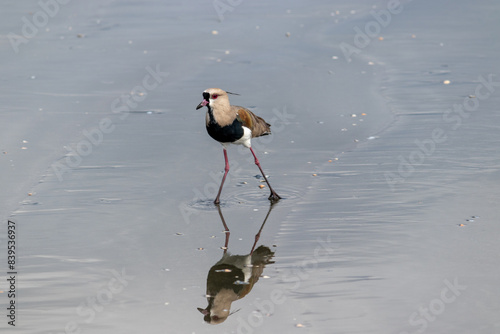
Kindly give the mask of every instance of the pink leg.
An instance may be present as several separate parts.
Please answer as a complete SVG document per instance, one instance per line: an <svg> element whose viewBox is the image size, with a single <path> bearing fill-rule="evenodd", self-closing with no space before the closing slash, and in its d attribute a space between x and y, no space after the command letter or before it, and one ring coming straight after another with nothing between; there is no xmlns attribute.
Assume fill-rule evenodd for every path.
<svg viewBox="0 0 500 334"><path fill-rule="evenodd" d="M230 235L230 231L226 223L221 210L220 206L217 206L219 214L225 230L225 243L222 249L223 249L224 254L227 252L228 248L228 244Z"/></svg>
<svg viewBox="0 0 500 334"><path fill-rule="evenodd" d="M261 232L263 229L264 225L265 225L268 218L270 214L273 207L274 203L272 202L265 218L258 232L255 236L255 240L251 250L250 254L253 254L255 247L257 243L260 238Z"/></svg>
<svg viewBox="0 0 500 334"><path fill-rule="evenodd" d="M227 151L224 147L223 151L225 160L225 173L222 180L217 196L215 200L214 199L214 204L218 205L220 202L220 197L223 186L224 183L229 170L229 166L227 154Z"/></svg>
<svg viewBox="0 0 500 334"><path fill-rule="evenodd" d="M251 146L250 149L255 159L255 163L258 167L261 173L271 192L271 193L268 199L272 201L277 201L282 198L273 190L264 173L260 165L260 163L253 150Z"/></svg>

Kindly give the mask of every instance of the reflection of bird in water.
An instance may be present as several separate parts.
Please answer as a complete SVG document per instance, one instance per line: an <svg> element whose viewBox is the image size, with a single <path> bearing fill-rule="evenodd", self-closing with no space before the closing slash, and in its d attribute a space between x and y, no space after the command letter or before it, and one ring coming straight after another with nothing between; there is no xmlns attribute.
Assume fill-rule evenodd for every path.
<svg viewBox="0 0 500 334"><path fill-rule="evenodd" d="M262 245L255 249L258 240L261 232L271 211L273 205L271 205L267 214L258 232L255 237L255 241L249 254L245 255L231 255L227 250L229 239L229 231L219 206L219 213L226 232L226 238L223 256L209 271L207 279L207 297L208 305L205 309L197 308L204 316L204 320L211 324L219 324L225 321L230 314L230 309L232 302L242 298L248 294L261 276L266 265L273 263L272 258L275 254L267 247Z"/></svg>
<svg viewBox="0 0 500 334"><path fill-rule="evenodd" d="M269 199L273 202L277 201L281 198L273 189L268 181L251 146L251 138L267 135L271 134L270 124L266 123L264 119L254 114L249 110L243 107L230 105L229 99L226 91L218 88L209 88L203 92L203 101L198 105L196 109L200 109L205 105L208 109L206 117L206 127L210 136L222 144L225 161L225 172L216 198L214 204L220 204L220 196L225 179L229 170L229 166L226 147L230 144L244 145L249 148L261 173L271 192Z"/></svg>

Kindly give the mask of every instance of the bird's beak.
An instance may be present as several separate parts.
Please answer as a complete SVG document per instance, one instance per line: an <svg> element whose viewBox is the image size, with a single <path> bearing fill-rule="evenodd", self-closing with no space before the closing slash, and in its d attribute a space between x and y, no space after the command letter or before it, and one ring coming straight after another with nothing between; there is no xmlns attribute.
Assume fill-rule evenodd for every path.
<svg viewBox="0 0 500 334"><path fill-rule="evenodd" d="M205 106L210 102L204 99L196 108L196 110L197 110Z"/></svg>

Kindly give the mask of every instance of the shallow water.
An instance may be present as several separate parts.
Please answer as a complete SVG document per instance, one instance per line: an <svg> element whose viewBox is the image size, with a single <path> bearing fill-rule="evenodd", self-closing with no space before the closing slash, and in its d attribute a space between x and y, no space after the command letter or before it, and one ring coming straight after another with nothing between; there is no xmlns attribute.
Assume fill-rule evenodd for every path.
<svg viewBox="0 0 500 334"><path fill-rule="evenodd" d="M219 17L212 3L94 1L64 5L48 24L16 54L5 40L0 45L5 56L1 110L2 176L1 218L14 220L18 228L18 332L143 332L244 333L277 331L317 333L497 332L498 228L495 223L498 186L498 86L476 89L496 71L498 6L492 3L410 2L348 62L338 45L354 42L356 28L376 21L369 11L386 9L386 2L322 2L311 5L301 0L283 4L244 2ZM231 98L232 103L246 106L272 124L273 135L253 141L254 148L273 187L284 199L272 208L257 244L267 246L275 255L249 293L231 305L232 316L218 326L207 325L197 308L206 308L206 279L210 268L222 258L226 237L220 214L212 204L222 175L223 161L222 148L205 134L203 112L194 110L204 89L215 86L242 94ZM221 212L230 230L228 253L247 256L269 209L267 188L259 189L258 172L248 149L233 147L229 151L231 169L222 194ZM40 10L35 1L13 5L2 14L4 31L21 32L22 18ZM480 101L475 111L460 114L446 114L456 104L470 103L466 99ZM483 22L472 27L461 22ZM480 100L478 93L492 93Z"/></svg>

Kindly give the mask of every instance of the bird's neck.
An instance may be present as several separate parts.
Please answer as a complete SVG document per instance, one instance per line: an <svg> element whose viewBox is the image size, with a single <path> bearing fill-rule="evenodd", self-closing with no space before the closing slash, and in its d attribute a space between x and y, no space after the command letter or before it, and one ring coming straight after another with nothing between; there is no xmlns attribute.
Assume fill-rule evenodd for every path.
<svg viewBox="0 0 500 334"><path fill-rule="evenodd" d="M208 120L210 124L217 124L222 127L229 125L233 123L236 117L236 113L232 112L232 111L230 106L218 106L214 107L208 106Z"/></svg>

